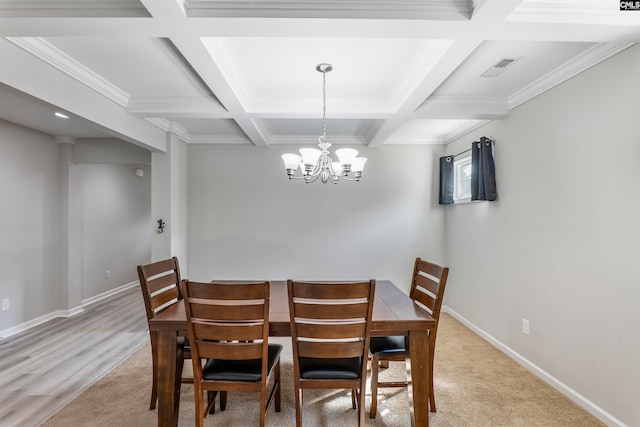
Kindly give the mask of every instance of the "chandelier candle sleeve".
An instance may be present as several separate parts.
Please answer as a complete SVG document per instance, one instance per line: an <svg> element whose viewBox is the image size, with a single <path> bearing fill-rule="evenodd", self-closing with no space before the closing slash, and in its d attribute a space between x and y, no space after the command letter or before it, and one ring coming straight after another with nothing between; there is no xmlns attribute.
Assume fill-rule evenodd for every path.
<svg viewBox="0 0 640 427"><path fill-rule="evenodd" d="M332 70L331 64L321 63L315 69L323 74L323 133L318 139L320 149L310 148L299 149L300 155L289 153L281 155L289 179L304 179L306 183L315 182L319 178L322 183L332 182L337 184L339 180L360 181L366 160L364 157L357 157L358 151L351 148L342 148L335 151L339 161L333 161L328 150L331 144L326 141L326 73ZM298 167L302 175L296 175Z"/></svg>

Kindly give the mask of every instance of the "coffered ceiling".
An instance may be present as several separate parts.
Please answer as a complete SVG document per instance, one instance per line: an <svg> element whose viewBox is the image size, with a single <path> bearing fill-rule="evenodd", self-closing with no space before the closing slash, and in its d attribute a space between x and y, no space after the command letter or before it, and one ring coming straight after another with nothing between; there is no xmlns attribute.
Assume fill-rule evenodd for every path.
<svg viewBox="0 0 640 427"><path fill-rule="evenodd" d="M314 69L321 61L333 64L333 71L327 74L327 134L331 143L375 146L383 144L445 144L487 121L507 117L513 108L640 40L640 11L620 11L618 0L483 0L332 1L296 0L253 1L189 0L0 0L0 118L58 136L81 137L115 136L149 148L163 150L166 132L174 133L190 144L252 144L259 147L276 144L315 144L322 131L322 75ZM70 116L66 121L52 117L55 110Z"/></svg>

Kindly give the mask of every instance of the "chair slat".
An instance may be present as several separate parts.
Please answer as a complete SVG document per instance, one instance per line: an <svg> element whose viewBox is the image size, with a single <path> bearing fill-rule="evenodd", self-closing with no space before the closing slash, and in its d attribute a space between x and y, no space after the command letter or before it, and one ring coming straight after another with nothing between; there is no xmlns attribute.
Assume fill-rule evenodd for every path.
<svg viewBox="0 0 640 427"><path fill-rule="evenodd" d="M433 312L433 311L435 307L436 299L434 298L430 295L426 293L422 292L418 289L416 289L413 294L412 297L413 300L418 302L427 307Z"/></svg>
<svg viewBox="0 0 640 427"><path fill-rule="evenodd" d="M201 304L191 301L191 313L193 318L207 318L207 319L224 321L231 320L245 320L262 319L264 315L264 304L240 305L234 305Z"/></svg>
<svg viewBox="0 0 640 427"><path fill-rule="evenodd" d="M179 298L178 288L173 288L163 292L155 295L150 298L151 306L154 313L156 309L161 306L172 300Z"/></svg>
<svg viewBox="0 0 640 427"><path fill-rule="evenodd" d="M299 357L328 358L341 358L362 357L364 352L364 341L354 342L320 342L298 341L297 347Z"/></svg>
<svg viewBox="0 0 640 427"><path fill-rule="evenodd" d="M190 296L194 298L199 298L217 300L263 299L269 297L268 292L265 292L265 283L268 287L268 282L248 282L226 283L215 282L207 283L190 282Z"/></svg>
<svg viewBox="0 0 640 427"><path fill-rule="evenodd" d="M369 288L369 282L333 283L319 283L297 282L293 296L299 298L322 299L345 299L362 297L362 295L367 295Z"/></svg>
<svg viewBox="0 0 640 427"><path fill-rule="evenodd" d="M149 293L154 293L158 291L171 285L179 286L179 282L175 271L171 270L171 272L162 276L156 277L150 280L148 280L147 285Z"/></svg>
<svg viewBox="0 0 640 427"><path fill-rule="evenodd" d="M208 358L230 360L245 360L258 359L262 358L262 354L263 343L226 343L202 341L197 340L198 352L200 358Z"/></svg>
<svg viewBox="0 0 640 427"><path fill-rule="evenodd" d="M166 271L173 270L176 268L176 263L173 257L165 260L159 261L142 267L144 273L146 277L151 277Z"/></svg>
<svg viewBox="0 0 640 427"><path fill-rule="evenodd" d="M349 338L362 337L365 333L366 323L360 323L338 324L314 324L296 323L296 333L298 337L321 339L328 339Z"/></svg>
<svg viewBox="0 0 640 427"><path fill-rule="evenodd" d="M434 295L438 294L439 283L428 277L418 274L414 275L414 287L418 286L423 288L430 292Z"/></svg>
<svg viewBox="0 0 640 427"><path fill-rule="evenodd" d="M367 314L368 306L366 302L351 304L319 304L309 303L305 302L294 302L295 307L296 317L301 318L335 319L350 319L365 318Z"/></svg>
<svg viewBox="0 0 640 427"><path fill-rule="evenodd" d="M264 328L262 324L245 324L231 325L227 324L223 325L215 325L199 323L194 322L194 330L196 338L200 339L221 340L256 340L263 339L263 334Z"/></svg>

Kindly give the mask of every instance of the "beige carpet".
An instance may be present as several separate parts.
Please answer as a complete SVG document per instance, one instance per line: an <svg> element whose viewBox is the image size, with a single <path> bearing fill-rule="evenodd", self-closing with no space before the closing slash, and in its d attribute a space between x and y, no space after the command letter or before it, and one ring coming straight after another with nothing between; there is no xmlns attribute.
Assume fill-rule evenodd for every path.
<svg viewBox="0 0 640 427"><path fill-rule="evenodd" d="M437 412L430 415L430 425L436 427L453 426L493 427L604 426L599 421L494 348L451 317L443 313L439 332L435 364L435 381ZM77 398L44 424L49 427L90 426L156 426L157 411L149 411L151 364L150 349L147 345ZM304 426L323 426L332 427L357 425L357 413L352 409L350 396L346 391L319 391L305 392L303 419ZM226 410L207 417L205 424L209 426L252 426L258 423L257 394L230 393ZM367 418L367 426L406 426L410 424L406 389L380 389L378 415L374 421ZM294 426L295 419L290 342L288 338L271 340L282 344L286 347L282 358L283 378L282 413L275 413L273 406L267 415L267 426ZM183 384L179 426L194 426L193 386ZM387 378L394 377L401 378L405 373L403 363L392 363L390 368L383 373ZM370 399L368 391L366 406L368 411Z"/></svg>

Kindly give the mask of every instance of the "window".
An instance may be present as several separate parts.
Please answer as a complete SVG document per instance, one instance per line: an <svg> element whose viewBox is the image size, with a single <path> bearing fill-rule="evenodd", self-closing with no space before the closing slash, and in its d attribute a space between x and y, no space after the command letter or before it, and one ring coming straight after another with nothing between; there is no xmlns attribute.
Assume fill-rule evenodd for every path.
<svg viewBox="0 0 640 427"><path fill-rule="evenodd" d="M440 173L439 204L444 205L459 203L466 203L478 200L492 201L497 200L497 192L495 174L495 165L493 157L493 147L494 141L486 137L482 137L479 141L473 142L470 149L456 155L443 156L439 158Z"/></svg>
<svg viewBox="0 0 640 427"><path fill-rule="evenodd" d="M471 201L471 171L472 167L471 156L471 152L469 151L454 157L454 184L453 199L454 203L467 202Z"/></svg>

